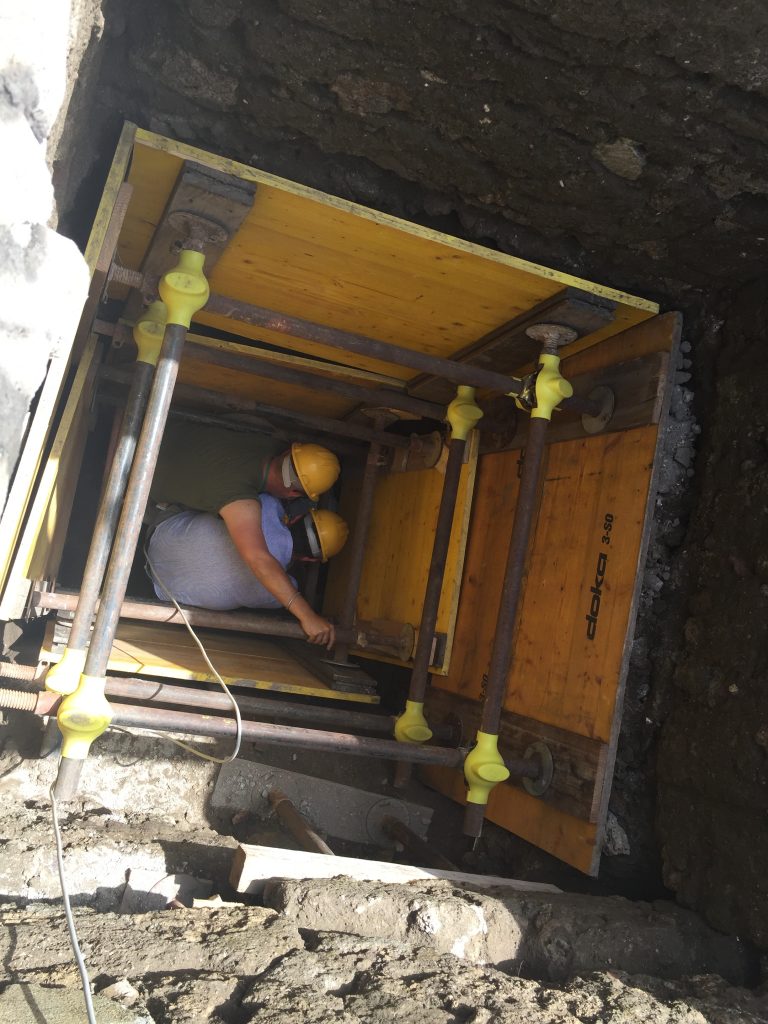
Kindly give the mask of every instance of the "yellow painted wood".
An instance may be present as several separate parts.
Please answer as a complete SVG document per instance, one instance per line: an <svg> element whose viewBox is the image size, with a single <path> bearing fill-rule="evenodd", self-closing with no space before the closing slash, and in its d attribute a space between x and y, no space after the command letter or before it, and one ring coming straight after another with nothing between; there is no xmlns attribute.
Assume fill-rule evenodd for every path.
<svg viewBox="0 0 768 1024"><path fill-rule="evenodd" d="M357 604L357 617L362 620L382 619L411 625L418 630L431 557L435 529L442 490L447 449L443 450L442 459L434 469L385 475L377 484L363 571ZM452 636L458 608L460 586L472 501L478 445L476 434L469 445L467 460L462 471L437 621L436 630L447 635L448 642L442 665L434 671L445 671L450 658ZM333 616L340 611L348 570L349 548L330 562L325 611ZM359 491L359 476L350 472L343 481L340 511L353 525ZM376 655L375 659L404 663Z"/></svg>
<svg viewBox="0 0 768 1024"><path fill-rule="evenodd" d="M211 660L227 684L269 691L370 704L379 703L376 695L343 693L333 690L273 641L243 634L226 634L219 631L201 629L197 632ZM190 635L184 627L162 624L120 621L108 663L108 671L174 679L216 682ZM40 657L41 661L57 661L61 655L52 645L52 627L47 631Z"/></svg>
<svg viewBox="0 0 768 1024"><path fill-rule="evenodd" d="M52 359L41 391L37 407L28 431L7 499L0 518L0 592L4 588L11 569L16 544L22 528L24 515L31 499L34 482L42 463L45 442L50 428L54 408L59 399L68 362L68 354L62 353Z"/></svg>
<svg viewBox="0 0 768 1024"><path fill-rule="evenodd" d="M119 250L126 264L138 269L185 158L258 184L254 207L213 271L211 282L214 291L293 315L446 357L569 285L618 301L617 319L604 333L615 333L656 311L655 304L388 216L139 130L129 179L136 191ZM338 360L339 350L240 324L201 312L199 322L290 349ZM345 353L343 362L407 380L413 371Z"/></svg>
<svg viewBox="0 0 768 1024"><path fill-rule="evenodd" d="M53 563L53 558L61 553L56 541L57 519L61 528L65 528L71 508L72 489L76 480L66 478L67 468L72 467L76 478L82 456L83 444L82 424L90 397L90 390L96 369L97 339L93 334L87 343L70 391L59 425L36 488L34 498L7 576L0 605L0 617L11 618L22 614L25 581L43 576L50 570L54 575L58 568L58 562Z"/></svg>
<svg viewBox="0 0 768 1024"><path fill-rule="evenodd" d="M343 418L360 403L324 390L322 383L324 377L353 383L361 387L401 387L403 383L393 378L322 361L271 351L265 348L206 338L202 335L190 334L189 340L213 351L223 351L251 358L256 372L260 361L272 362L288 368L311 372L319 377L317 385L311 389L291 384L287 384L260 377L257 372L249 373L214 365L187 353L183 356L179 376L179 382L211 389L224 393L294 410L339 418Z"/></svg>
<svg viewBox="0 0 768 1024"><path fill-rule="evenodd" d="M506 709L608 743L611 718L636 570L657 427L650 427L550 445L542 501L528 566L515 649L515 662L508 680ZM445 688L477 700L488 670L518 484L518 452L482 457L471 542L469 547L454 658ZM586 623L599 553L609 556L595 641L586 636ZM613 516L609 547L601 544L606 513Z"/></svg>
<svg viewBox="0 0 768 1024"><path fill-rule="evenodd" d="M110 168L85 251L85 259L92 275L95 269L109 224L117 195L125 178L132 152L136 130L136 126L127 121L123 127Z"/></svg>
<svg viewBox="0 0 768 1024"><path fill-rule="evenodd" d="M524 839L587 874L594 872L598 826L571 816L529 795L522 790L508 785L499 785L491 792L486 815L487 819ZM431 786L461 804L465 803L466 789L461 771L430 765L419 770L419 776Z"/></svg>

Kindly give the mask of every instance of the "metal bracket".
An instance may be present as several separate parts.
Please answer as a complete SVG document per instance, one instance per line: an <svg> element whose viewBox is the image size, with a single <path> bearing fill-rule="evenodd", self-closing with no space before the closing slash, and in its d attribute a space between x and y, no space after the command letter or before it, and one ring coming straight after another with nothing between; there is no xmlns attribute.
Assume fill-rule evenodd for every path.
<svg viewBox="0 0 768 1024"><path fill-rule="evenodd" d="M524 752L524 759L538 760L540 764L540 773L538 777L533 779L524 777L521 784L530 795L539 797L545 793L551 784L554 774L554 761L549 747L540 740L530 745Z"/></svg>

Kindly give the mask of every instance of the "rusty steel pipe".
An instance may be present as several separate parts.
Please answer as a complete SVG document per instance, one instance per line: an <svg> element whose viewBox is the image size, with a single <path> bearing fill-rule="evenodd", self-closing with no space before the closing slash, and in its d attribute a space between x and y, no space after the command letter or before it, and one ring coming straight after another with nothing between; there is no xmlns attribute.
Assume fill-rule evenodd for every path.
<svg viewBox="0 0 768 1024"><path fill-rule="evenodd" d="M431 355L355 333L329 327L224 296L212 294L205 308L205 313L212 313L290 336L300 338L436 376L452 382L509 394L519 394L522 388L521 381L490 370Z"/></svg>
<svg viewBox="0 0 768 1024"><path fill-rule="evenodd" d="M347 381L340 381L309 369L295 369L259 357L256 351L254 357L215 349L190 340L186 351L193 359L214 364L285 383L293 384L314 390L318 389L345 397L369 406L379 406L396 409L418 417L442 420L445 411L442 405L411 396L407 392L380 386L370 388Z"/></svg>
<svg viewBox="0 0 768 1024"><path fill-rule="evenodd" d="M454 514L466 445L466 441L453 437L450 441L441 498L435 530L432 552L409 688L408 700L420 703L424 701L428 679L432 648L447 557L452 529Z"/></svg>
<svg viewBox="0 0 768 1024"><path fill-rule="evenodd" d="M503 585L479 730L492 735L498 734L509 672L512 665L515 627L522 588L525 565L536 513L539 487L542 473L549 420L542 418L531 418L529 426L517 503L513 523ZM485 804L467 804L464 821L464 834L476 837L481 834Z"/></svg>
<svg viewBox="0 0 768 1024"><path fill-rule="evenodd" d="M135 552L178 370L179 362L186 336L186 328L176 324L167 324L166 330L131 471L122 511L115 538L106 579L86 659L85 675L100 677L105 674Z"/></svg>
<svg viewBox="0 0 768 1024"><path fill-rule="evenodd" d="M348 559L346 581L339 621L340 630L351 631L355 620L357 600L362 575L366 544L368 537L375 490L379 472L382 449L380 444L374 442L370 445L360 489L356 515ZM348 662L349 643L341 639L337 630L337 642L333 660L342 663Z"/></svg>
<svg viewBox="0 0 768 1024"><path fill-rule="evenodd" d="M347 708L310 705L273 698L261 697L237 693L236 698L242 714L300 722L311 728L324 725L351 731L358 730L391 734L395 719L391 715L353 710ZM218 689L210 690L197 686L186 687L139 677L107 676L106 697L153 704L169 704L200 710L230 713L232 708L230 699ZM46 705L49 711L58 698L58 694L41 691L44 684L36 666L13 666L2 662L0 666L0 679L34 684L33 689L13 691L41 694L41 700L51 698ZM435 727L434 734L439 741L450 742L454 737L454 730L448 725Z"/></svg>
<svg viewBox="0 0 768 1024"><path fill-rule="evenodd" d="M182 606L191 624L197 626L291 639L306 639L306 635L297 621L286 621L266 614L253 612L220 612ZM119 617L141 621L182 624L184 620L173 605L128 599L123 601L119 609ZM58 592L40 591L33 594L32 607L48 610L73 611L78 605L77 593L70 592ZM357 632L350 631L343 634L344 640L353 644L358 638Z"/></svg>
<svg viewBox="0 0 768 1024"><path fill-rule="evenodd" d="M242 721L242 739L247 742L378 758L389 760L412 760L418 763L459 767L467 752L461 748L409 745L406 751L398 741L374 737L361 737L342 733L248 721ZM129 728L140 728L164 732L177 732L209 737L236 738L236 724L233 717L217 717L165 709L149 708L124 704L112 704L113 717L111 725Z"/></svg>
<svg viewBox="0 0 768 1024"><path fill-rule="evenodd" d="M299 843L304 850L334 857L334 852L302 816L287 795L280 790L274 789L269 792L268 797L270 803L282 823Z"/></svg>
<svg viewBox="0 0 768 1024"><path fill-rule="evenodd" d="M96 520L68 642L69 649L84 651L88 643L93 619L123 500L155 369L153 365L142 361L137 361L133 372L117 443Z"/></svg>
<svg viewBox="0 0 768 1024"><path fill-rule="evenodd" d="M123 505L114 540L99 607L91 635L83 675L97 679L105 676L119 617L133 561L179 366L187 331L183 325L168 323L166 328L131 469ZM54 791L57 798L69 801L75 794L83 764L82 760L61 756Z"/></svg>
<svg viewBox="0 0 768 1024"><path fill-rule="evenodd" d="M330 417L287 409L252 400L236 399L234 404L231 399L226 399L226 406L232 411L244 412L301 424L322 432L367 442L377 441L389 447L408 448L411 443L409 438L384 431L374 431L369 428ZM180 384L175 393L175 397L183 399L184 395L213 404L214 396L221 397L219 393L204 389ZM126 372L109 367L105 367L99 377L118 383L127 383ZM319 382L315 379L316 389Z"/></svg>

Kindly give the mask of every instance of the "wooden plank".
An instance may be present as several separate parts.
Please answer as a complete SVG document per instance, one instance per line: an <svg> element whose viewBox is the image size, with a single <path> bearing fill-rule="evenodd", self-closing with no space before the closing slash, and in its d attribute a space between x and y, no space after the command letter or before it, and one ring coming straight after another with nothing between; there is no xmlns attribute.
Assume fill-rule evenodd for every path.
<svg viewBox="0 0 768 1024"><path fill-rule="evenodd" d="M576 868L586 874L596 875L594 864L597 855L598 825L569 815L516 787L501 784L491 792L486 813L487 819ZM460 804L465 804L466 788L461 772L448 768L430 766L419 769L419 779Z"/></svg>
<svg viewBox="0 0 768 1024"><path fill-rule="evenodd" d="M196 630L212 662L228 685L336 700L376 703L380 700L376 695L335 692L283 650L279 644L259 637L227 634L221 631L201 629ZM198 648L185 628L172 625L126 622L120 621L108 665L108 671L176 679L216 683L216 678L207 667ZM59 661L62 652L59 645L54 644L53 627L51 622L40 655L40 661Z"/></svg>
<svg viewBox="0 0 768 1024"><path fill-rule="evenodd" d="M21 615L26 600L27 580L34 578L33 573L43 575L50 570L55 574L59 563L48 565L48 555L59 555L58 547L53 547L56 517L60 514L68 518L71 508L66 504L71 497L70 485L61 472L67 465L76 465L72 460L82 456L80 426L85 416L98 363L98 339L92 334L81 359L60 421L35 492L35 496L8 573L0 602L0 618L14 618Z"/></svg>
<svg viewBox="0 0 768 1024"><path fill-rule="evenodd" d="M504 887L526 892L560 893L560 889L551 884L513 879L496 876L465 873L338 856L330 858L322 854L240 843L234 855L230 881L236 891L253 895L260 893L268 881L287 879L320 879L341 876L358 880L405 884L427 880L444 879L458 887L465 886L483 888Z"/></svg>
<svg viewBox="0 0 768 1024"><path fill-rule="evenodd" d="M570 815L588 822L596 822L603 783L607 747L603 743L505 711L502 716L499 745L504 757L522 758L531 744L538 741L544 742L552 754L554 765L554 774L549 789L539 798L544 802ZM439 680L430 689L427 702L428 720L436 723L459 719L462 725L461 744L465 746L474 742L480 719L480 704L476 701L456 696L441 689ZM509 785L524 789L521 781L510 780Z"/></svg>
<svg viewBox="0 0 768 1024"><path fill-rule="evenodd" d="M144 199L124 234L121 250L128 264L138 267L183 158L190 159L259 184L254 209L211 275L213 290L290 314L442 355L450 355L570 285L618 302L616 323L607 329L610 333L654 313L655 305L606 289L329 197L259 171L139 131L130 179ZM283 347L338 360L337 350L239 324L201 312L199 322ZM412 371L347 354L342 361L408 380Z"/></svg>
<svg viewBox="0 0 768 1024"><path fill-rule="evenodd" d="M594 333L612 322L615 314L615 303L572 288L568 288L547 300L517 319L496 329L452 357L457 361L516 376L520 367L535 359L540 352L540 344L529 338L525 332L533 324L554 323L570 327L577 331L579 337ZM423 375L409 382L409 392L426 399L447 404L455 395L455 386L439 378Z"/></svg>
<svg viewBox="0 0 768 1024"><path fill-rule="evenodd" d="M434 469L383 475L376 487L368 541L357 605L357 617L362 620L382 619L408 624L418 631L444 477L447 448ZM459 590L470 517L477 456L477 437L475 433L469 448L467 460L462 471L435 632L446 635L446 643L439 662L432 667L434 672L445 672L450 661L454 626L458 612ZM327 615L338 615L347 576L348 552L346 548L330 563L324 610ZM352 525L356 513L361 467L345 467L342 479L340 512ZM358 656L390 661L361 649L355 652ZM408 663L392 660L395 665Z"/></svg>
<svg viewBox="0 0 768 1024"><path fill-rule="evenodd" d="M621 363L600 367L569 377L576 395L588 397L596 387L607 387L614 393L616 405L612 418L601 433L606 434L658 423L668 372L669 355L664 352L653 352ZM528 415L515 409L514 403L507 397L502 396L482 404L485 413L481 435L481 454L524 448L526 439ZM557 412L552 419L548 437L549 443L592 436L583 427L581 417Z"/></svg>

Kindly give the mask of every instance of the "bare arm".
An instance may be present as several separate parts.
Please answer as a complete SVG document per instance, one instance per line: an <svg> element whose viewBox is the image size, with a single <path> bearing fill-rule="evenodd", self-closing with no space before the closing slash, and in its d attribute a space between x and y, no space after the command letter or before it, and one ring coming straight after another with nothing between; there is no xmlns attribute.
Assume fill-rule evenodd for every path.
<svg viewBox="0 0 768 1024"><path fill-rule="evenodd" d="M297 591L284 569L269 551L262 531L260 502L254 499L240 499L221 507L220 513L236 549L260 583L284 606L290 605L290 611L299 621L310 643L323 644L330 650L335 642L335 630L333 624L315 612Z"/></svg>

